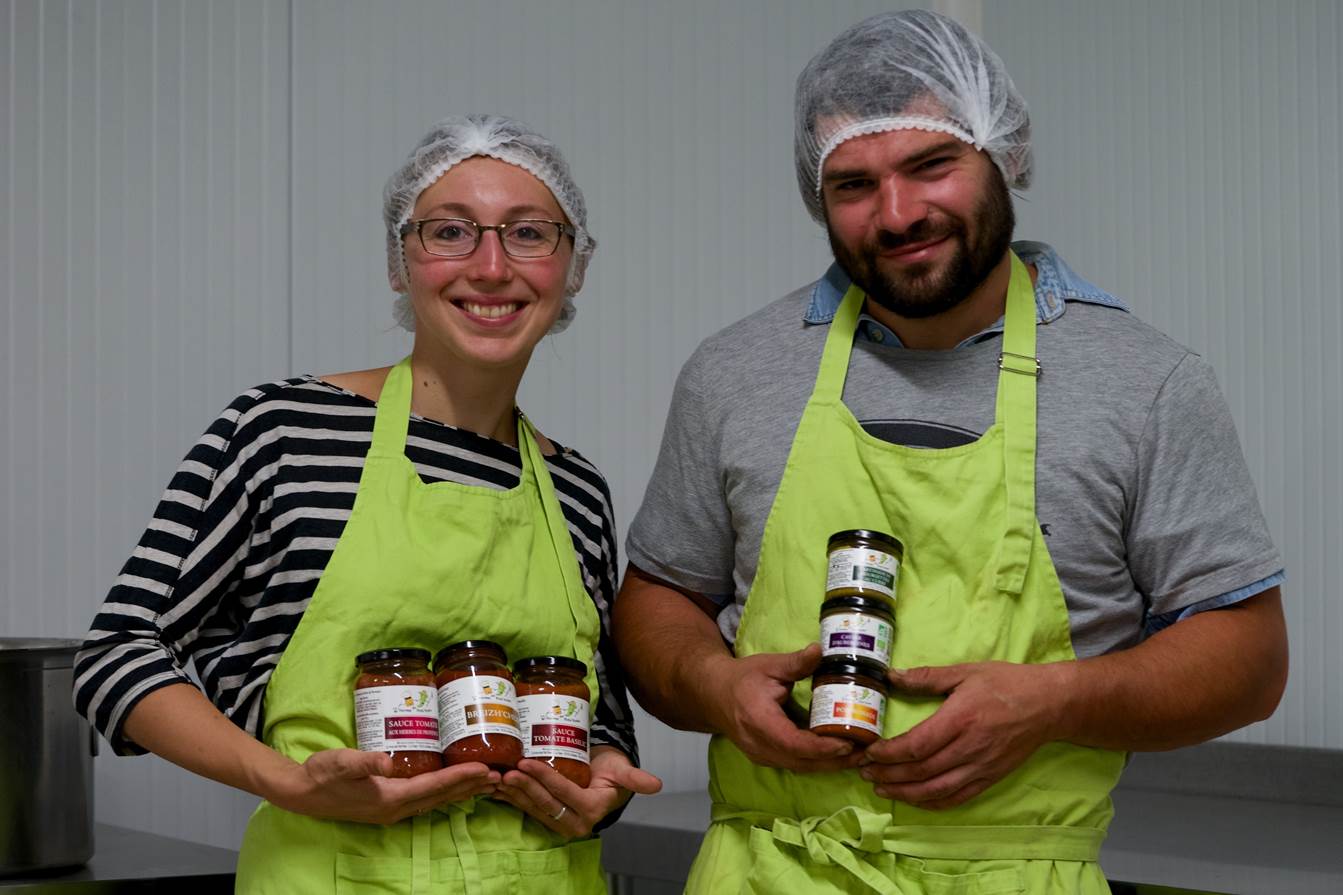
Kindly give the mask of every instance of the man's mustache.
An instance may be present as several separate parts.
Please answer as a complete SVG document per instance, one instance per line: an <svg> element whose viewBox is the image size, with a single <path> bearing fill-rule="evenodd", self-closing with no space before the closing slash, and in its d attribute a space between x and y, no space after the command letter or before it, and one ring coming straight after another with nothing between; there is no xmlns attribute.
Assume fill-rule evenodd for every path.
<svg viewBox="0 0 1343 895"><path fill-rule="evenodd" d="M959 233L961 228L952 223L937 225L927 220L922 220L901 233L883 230L879 230L876 237L876 248L880 250L892 250L901 248L907 245L931 241Z"/></svg>

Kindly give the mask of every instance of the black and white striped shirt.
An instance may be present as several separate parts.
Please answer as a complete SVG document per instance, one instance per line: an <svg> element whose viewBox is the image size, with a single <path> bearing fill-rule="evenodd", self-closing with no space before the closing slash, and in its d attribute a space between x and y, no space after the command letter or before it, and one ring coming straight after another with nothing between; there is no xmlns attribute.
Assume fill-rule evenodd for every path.
<svg viewBox="0 0 1343 895"><path fill-rule="evenodd" d="M120 755L146 751L121 735L123 722L139 699L161 687L180 682L196 683L223 713L254 736L261 735L264 688L296 628L349 517L372 434L376 406L372 401L306 375L253 388L235 399L192 448L168 486L146 530L97 615L75 663L75 704ZM632 718L624 683L609 634L609 616L617 585L617 553L610 494L603 476L581 455L557 445L557 454L546 458L587 589L597 609L602 629L595 665L602 696L593 711L591 743L618 746L637 761ZM470 432L412 415L405 452L425 482L448 481L506 489L517 485L522 470L516 448Z"/></svg>

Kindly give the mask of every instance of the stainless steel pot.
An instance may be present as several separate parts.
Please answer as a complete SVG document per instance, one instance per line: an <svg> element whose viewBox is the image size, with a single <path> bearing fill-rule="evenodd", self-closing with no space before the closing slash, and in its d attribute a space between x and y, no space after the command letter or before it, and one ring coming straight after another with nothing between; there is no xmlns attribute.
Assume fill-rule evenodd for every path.
<svg viewBox="0 0 1343 895"><path fill-rule="evenodd" d="M43 638L0 638L0 875L82 864L93 855L93 756L96 752L96 737L71 704L73 661L80 641Z"/></svg>

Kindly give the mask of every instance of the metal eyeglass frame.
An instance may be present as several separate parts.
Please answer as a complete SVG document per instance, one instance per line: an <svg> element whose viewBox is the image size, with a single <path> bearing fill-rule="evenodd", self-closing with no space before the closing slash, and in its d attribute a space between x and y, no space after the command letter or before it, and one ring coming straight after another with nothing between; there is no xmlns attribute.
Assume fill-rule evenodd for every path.
<svg viewBox="0 0 1343 895"><path fill-rule="evenodd" d="M544 219L520 219L494 225L484 225L467 218L431 218L407 221L400 229L400 235L403 239L410 232L414 230L423 250L434 257L455 258L469 257L477 250L486 232L493 231L497 233L501 247L508 257L524 260L538 259L553 256L558 249L561 240L557 239L548 253L535 255L516 255L510 251L504 238L505 232L508 228L524 223L544 223L553 225L559 228L561 238L565 235L576 238L576 229L570 225L563 222ZM471 250L460 254L446 255L429 250L423 238L422 228L425 224L454 221L469 224L476 228L476 238Z"/></svg>

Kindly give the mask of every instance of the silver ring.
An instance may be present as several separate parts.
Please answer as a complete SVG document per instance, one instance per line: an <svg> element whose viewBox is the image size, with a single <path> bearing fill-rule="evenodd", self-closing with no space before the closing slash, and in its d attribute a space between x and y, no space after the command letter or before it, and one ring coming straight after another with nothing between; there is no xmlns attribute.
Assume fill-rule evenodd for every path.
<svg viewBox="0 0 1343 895"><path fill-rule="evenodd" d="M562 805L560 810L557 814L551 815L551 819L555 821L559 821L563 817L567 811L567 805Z"/></svg>

